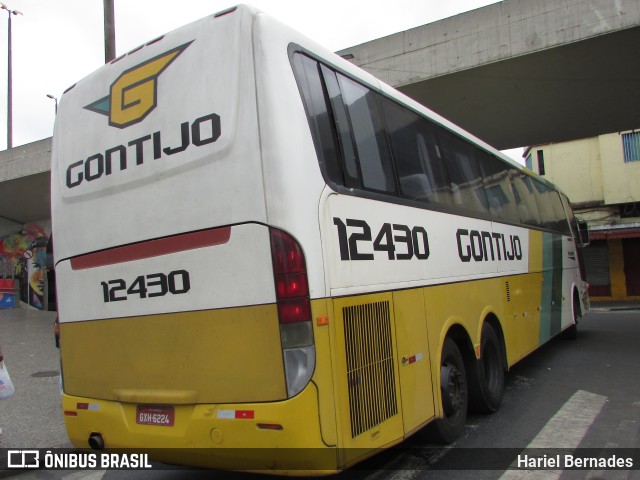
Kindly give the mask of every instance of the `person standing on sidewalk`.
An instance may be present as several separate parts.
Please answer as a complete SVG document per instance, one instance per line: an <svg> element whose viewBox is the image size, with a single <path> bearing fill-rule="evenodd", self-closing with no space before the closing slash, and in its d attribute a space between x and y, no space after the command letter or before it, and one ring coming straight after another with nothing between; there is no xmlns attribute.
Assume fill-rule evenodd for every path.
<svg viewBox="0 0 640 480"><path fill-rule="evenodd" d="M4 358L0 346L0 399L4 399L8 398L12 396L14 392L14 386L12 382L6 367L4 363Z"/></svg>

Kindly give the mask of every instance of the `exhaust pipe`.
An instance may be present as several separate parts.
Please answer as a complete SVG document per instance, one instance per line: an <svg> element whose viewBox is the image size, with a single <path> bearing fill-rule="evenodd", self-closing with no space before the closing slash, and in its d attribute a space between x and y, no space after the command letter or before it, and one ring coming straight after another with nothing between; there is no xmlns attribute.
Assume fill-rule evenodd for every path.
<svg viewBox="0 0 640 480"><path fill-rule="evenodd" d="M106 447L105 446L104 440L101 434L95 432L90 434L88 441L90 448L94 449L95 450L102 450Z"/></svg>

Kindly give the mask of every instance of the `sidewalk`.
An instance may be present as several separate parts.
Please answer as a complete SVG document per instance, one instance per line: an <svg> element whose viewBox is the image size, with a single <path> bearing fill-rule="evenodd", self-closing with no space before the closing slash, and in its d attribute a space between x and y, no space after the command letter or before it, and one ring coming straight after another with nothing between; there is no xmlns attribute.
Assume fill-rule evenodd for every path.
<svg viewBox="0 0 640 480"><path fill-rule="evenodd" d="M640 301L631 301L609 302L591 301L590 306L592 311L596 312L611 311L639 310L640 310Z"/></svg>
<svg viewBox="0 0 640 480"><path fill-rule="evenodd" d="M53 323L57 312L46 312L17 308L0 311L0 343L5 359L6 365L15 387L15 394L9 399L0 401L0 448L42 448L71 447L64 426L61 406L59 376L59 352L55 345L53 333Z"/></svg>

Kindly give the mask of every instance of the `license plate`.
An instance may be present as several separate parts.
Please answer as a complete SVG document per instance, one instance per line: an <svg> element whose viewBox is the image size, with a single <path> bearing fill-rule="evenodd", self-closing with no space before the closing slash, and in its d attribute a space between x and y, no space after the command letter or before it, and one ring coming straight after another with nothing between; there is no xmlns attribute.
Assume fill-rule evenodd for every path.
<svg viewBox="0 0 640 480"><path fill-rule="evenodd" d="M165 426L170 427L174 425L175 414L174 413L174 408L169 406L156 406L138 405L136 412L136 424L146 425Z"/></svg>

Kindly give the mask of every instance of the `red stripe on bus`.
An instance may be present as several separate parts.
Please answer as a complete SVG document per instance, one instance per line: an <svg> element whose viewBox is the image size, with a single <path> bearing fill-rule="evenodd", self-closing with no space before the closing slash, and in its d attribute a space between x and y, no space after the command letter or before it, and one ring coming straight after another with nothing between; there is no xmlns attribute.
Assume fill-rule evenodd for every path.
<svg viewBox="0 0 640 480"><path fill-rule="evenodd" d="M79 270L104 266L155 257L179 252L228 243L232 227L224 227L190 233L153 240L115 248L77 257L71 259L71 266L73 270Z"/></svg>

